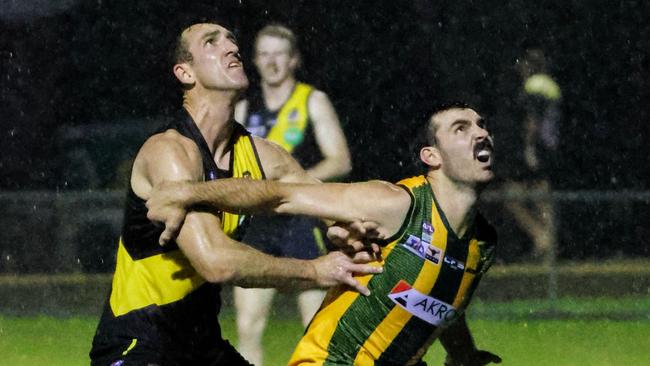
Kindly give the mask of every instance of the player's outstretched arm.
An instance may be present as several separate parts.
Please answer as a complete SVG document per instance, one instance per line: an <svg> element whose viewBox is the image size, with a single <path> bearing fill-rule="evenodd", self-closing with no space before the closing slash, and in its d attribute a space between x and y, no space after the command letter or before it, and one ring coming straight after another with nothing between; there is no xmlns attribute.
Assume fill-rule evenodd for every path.
<svg viewBox="0 0 650 366"><path fill-rule="evenodd" d="M381 273L381 267L367 264L372 258L360 256L351 258L341 253L332 253L324 257L309 261L274 257L262 253L244 244L231 239L222 231L219 218L209 211L197 211L186 214L184 225L180 229L176 242L197 272L207 281L257 287L307 286L311 287L318 286L326 287L341 284L347 285L364 294L368 294L368 289L360 284L352 275L356 273ZM163 181L196 181L202 178L202 167L199 154L195 147L172 133L166 133L148 140L137 156L131 185L139 196L146 198L150 196L152 186Z"/></svg>
<svg viewBox="0 0 650 366"><path fill-rule="evenodd" d="M216 216L206 212L192 211L187 216L176 241L196 270L209 282L235 285L243 287L280 287L291 288L302 287L306 288L335 286L341 284L346 285L365 295L369 294L367 287L359 283L352 275L356 274L382 273L382 267L368 264L373 258L360 255L352 258L340 252L332 252L325 256L310 260L302 260L270 256L232 239L216 228L220 227L220 221Z"/></svg>
<svg viewBox="0 0 650 366"><path fill-rule="evenodd" d="M467 325L464 313L460 318L448 327L440 336L440 341L447 352L447 356L445 362L445 366L481 366L493 363L501 363L500 357L487 351L479 350L476 348L470 331Z"/></svg>
<svg viewBox="0 0 650 366"><path fill-rule="evenodd" d="M147 202L148 216L151 220L166 223L168 233L162 240L170 238L180 225L184 214L189 207L212 207L231 212L253 214L262 212L280 214L306 215L346 223L372 221L378 224L377 231L386 238L397 232L407 213L410 206L410 196L401 188L385 182L375 181L349 184L337 183L310 184L292 183L264 180L236 179L220 179L214 181L199 183L175 183L169 182L156 186Z"/></svg>
<svg viewBox="0 0 650 366"><path fill-rule="evenodd" d="M265 140L257 139L255 141L268 180L232 179L222 179L201 183L164 183L156 185L147 202L149 220L165 223L166 227L160 239L162 244L173 237L182 223L187 209L191 207L206 206L232 212L252 214L261 212L283 214L306 215L345 223L373 221L378 224L377 231L382 235L388 237L397 232L408 212L411 202L411 197L405 190L387 182L376 181L350 184L335 183L319 184L317 180L307 174L291 156L280 147Z"/></svg>

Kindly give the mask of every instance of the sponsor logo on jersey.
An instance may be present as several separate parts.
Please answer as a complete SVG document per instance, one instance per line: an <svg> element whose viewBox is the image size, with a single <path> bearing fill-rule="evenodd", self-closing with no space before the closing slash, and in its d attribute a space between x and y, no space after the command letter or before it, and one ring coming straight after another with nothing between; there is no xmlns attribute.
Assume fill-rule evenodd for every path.
<svg viewBox="0 0 650 366"><path fill-rule="evenodd" d="M405 243L401 244L408 250L422 258L423 258L432 262L435 264L439 264L441 259L442 254L442 250L430 244L429 242L422 240L416 236L412 235L409 235Z"/></svg>
<svg viewBox="0 0 650 366"><path fill-rule="evenodd" d="M288 122L292 124L296 124L299 119L299 117L300 117L297 109L294 109L290 111L287 117Z"/></svg>
<svg viewBox="0 0 650 366"><path fill-rule="evenodd" d="M463 270L466 268L465 267L464 263L451 257L445 254L444 261L447 265L453 269L458 270Z"/></svg>
<svg viewBox="0 0 650 366"><path fill-rule="evenodd" d="M255 114L251 114L248 120L249 124L249 127L257 127L262 125L262 116L256 113Z"/></svg>
<svg viewBox="0 0 650 366"><path fill-rule="evenodd" d="M266 136L267 128L264 126L250 126L246 129L253 135L259 137L264 137Z"/></svg>
<svg viewBox="0 0 650 366"><path fill-rule="evenodd" d="M432 243L432 238L434 230L433 226L429 223L425 221L422 225L422 233L421 235L422 241L430 243L431 241Z"/></svg>
<svg viewBox="0 0 650 366"><path fill-rule="evenodd" d="M238 227L239 227L243 226L245 221L247 220L248 216L243 214L240 214L239 216L238 223Z"/></svg>
<svg viewBox="0 0 650 366"><path fill-rule="evenodd" d="M414 289L404 280L400 280L398 284L393 288L388 296L392 301L400 306L414 316L426 322L435 326L446 326L455 320L458 316L456 309L451 305L435 298L424 294Z"/></svg>
<svg viewBox="0 0 650 366"><path fill-rule="evenodd" d="M423 222L422 227L422 231L425 233L429 234L433 234L434 230L434 228L431 224L427 222Z"/></svg>
<svg viewBox="0 0 650 366"><path fill-rule="evenodd" d="M284 136L285 141L291 145L295 146L299 144L303 139L303 131L297 128L291 127L290 127L285 131Z"/></svg>

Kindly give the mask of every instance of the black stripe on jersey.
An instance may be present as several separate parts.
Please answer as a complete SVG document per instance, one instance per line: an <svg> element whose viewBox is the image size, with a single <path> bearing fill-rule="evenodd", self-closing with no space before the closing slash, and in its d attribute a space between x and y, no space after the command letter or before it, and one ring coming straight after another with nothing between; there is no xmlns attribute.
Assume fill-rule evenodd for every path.
<svg viewBox="0 0 650 366"><path fill-rule="evenodd" d="M451 234L447 234L447 245L439 275L433 288L430 295L438 299L447 303L452 304L455 298L463 277L465 264L468 254L469 245L467 241L457 239Z"/></svg>
<svg viewBox="0 0 650 366"><path fill-rule="evenodd" d="M416 354L418 350L422 348L429 339L429 336L438 328L414 316L406 323L406 324L374 364L379 365L403 365L408 361ZM422 339L424 342L417 343L412 341L416 339ZM428 337L421 337L424 333Z"/></svg>

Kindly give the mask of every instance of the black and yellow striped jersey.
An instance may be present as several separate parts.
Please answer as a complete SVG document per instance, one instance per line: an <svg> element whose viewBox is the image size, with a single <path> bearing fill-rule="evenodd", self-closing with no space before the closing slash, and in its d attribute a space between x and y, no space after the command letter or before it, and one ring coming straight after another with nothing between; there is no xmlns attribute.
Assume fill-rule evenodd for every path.
<svg viewBox="0 0 650 366"><path fill-rule="evenodd" d="M259 88L252 89L248 98L249 104L247 117L243 124L253 135L265 138L281 146L293 156L303 167L308 168L314 165L323 159L314 135L308 107L309 98L314 89L312 85L297 82L289 97L279 110L271 111L266 107L262 93Z"/></svg>
<svg viewBox="0 0 650 366"><path fill-rule="evenodd" d="M480 278L492 263L497 234L481 215L477 215L473 226L463 238L458 238L450 228L444 214L439 207L428 182L423 175L402 180L398 184L408 191L412 199L408 215L399 231L382 250L384 270L382 274L361 276L357 279L371 290L371 295L367 297L339 287L331 290L298 345L290 361L289 365L409 365L417 363L444 328L463 313Z"/></svg>
<svg viewBox="0 0 650 366"><path fill-rule="evenodd" d="M111 291L95 336L91 353L93 359L124 355L138 347L148 347L152 353L181 358L174 359L174 363L189 364L198 360L186 357L200 355L203 349L206 354L222 340L217 317L220 307L220 286L206 282L195 270L174 241L163 247L157 243L163 228L147 220L145 202L130 189L127 196L124 224L121 237L118 243L116 269L113 277ZM186 112L158 133L172 128L195 142L201 153L205 181L229 177L249 177L253 179L263 179L264 175L252 137L244 128L234 122L235 127L231 141L232 146L229 170L225 171L217 168L210 151L198 128ZM239 236L246 225L247 217L220 211L223 232L232 237Z"/></svg>

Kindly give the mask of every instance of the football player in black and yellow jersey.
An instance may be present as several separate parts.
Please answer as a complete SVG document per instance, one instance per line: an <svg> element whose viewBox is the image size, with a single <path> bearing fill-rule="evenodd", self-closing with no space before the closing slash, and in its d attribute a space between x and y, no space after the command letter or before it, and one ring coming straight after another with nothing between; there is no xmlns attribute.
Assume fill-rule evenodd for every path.
<svg viewBox="0 0 650 366"><path fill-rule="evenodd" d="M93 365L158 365L250 365L222 338L217 316L220 306L220 285L224 283L257 287L287 285L328 286L346 283L367 294L367 288L351 275L356 272L378 273L372 266L357 263L338 251L314 260L283 259L267 255L237 241L248 222L245 215L214 210L197 210L188 214L177 236L162 238L170 241L166 247L159 246L159 237L163 230L147 219L145 203L155 185L164 181L183 181L200 182L232 177L244 177L251 180L278 179L290 182L315 182L286 151L261 139L253 137L233 120L234 106L240 92L249 85L233 34L218 24L202 23L187 27L178 38L173 69L174 74L183 86L183 107L173 122L148 138L138 152L133 165L125 213L125 220L117 251L117 262L110 293L95 335L90 356Z"/></svg>
<svg viewBox="0 0 650 366"><path fill-rule="evenodd" d="M477 211L476 204L480 192L493 178L493 143L485 121L478 113L464 105L455 104L443 107L433 112L424 132L426 142L420 151L420 158L427 168L425 175L405 179L395 184L379 181L348 184L331 183L314 185L290 184L232 179L213 183L160 185L148 204L150 218L169 223L173 228L186 207L202 204L221 208L229 212L264 210L272 212L309 215L347 223L365 221L374 222L381 237L385 238L381 251L384 273L376 275L359 275L358 279L372 291L371 296L363 297L343 286L332 288L298 344L289 365L423 365L422 357L434 340L439 339L448 352L447 365L482 365L501 361L497 355L476 349L463 315L481 278L493 262L497 233Z"/></svg>
<svg viewBox="0 0 650 366"><path fill-rule="evenodd" d="M331 181L344 176L351 170L350 153L335 110L326 93L310 85L297 80L295 74L300 64L300 55L295 34L287 27L277 24L271 24L262 28L256 35L254 51L254 62L260 77L260 83L249 88L244 99L235 106L235 117L253 135L262 137L277 144L289 152L310 175L322 181ZM306 259L312 259L326 252L327 244L324 232L324 225L319 219L292 215L261 215L252 217L250 229L246 233L242 241L261 251L276 256ZM276 290L272 288L265 289L233 287L238 337L237 349L243 356L257 366L263 366L262 337ZM325 292L321 289L305 289L298 292L296 300L304 327L310 321L322 302Z"/></svg>

